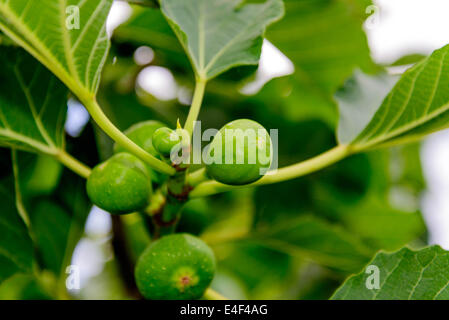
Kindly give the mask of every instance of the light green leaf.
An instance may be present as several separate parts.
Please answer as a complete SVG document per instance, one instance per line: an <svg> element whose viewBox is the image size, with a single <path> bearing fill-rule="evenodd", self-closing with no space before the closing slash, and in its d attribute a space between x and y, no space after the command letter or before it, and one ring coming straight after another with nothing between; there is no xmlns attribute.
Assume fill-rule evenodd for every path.
<svg viewBox="0 0 449 320"><path fill-rule="evenodd" d="M0 70L0 116L0 146L6 146L13 147L28 151L47 153L53 155L60 149L64 149L64 128L67 106L67 90L64 85L38 62L20 48L10 48L3 47L0 52L0 62L3 66Z"/></svg>
<svg viewBox="0 0 449 320"><path fill-rule="evenodd" d="M426 58L426 56L422 54L417 53L415 54L411 54L403 56L394 62L389 65L389 66L394 67L399 66L403 66L412 65Z"/></svg>
<svg viewBox="0 0 449 320"><path fill-rule="evenodd" d="M335 97L338 103L340 115L338 131L338 139L341 144L348 143L354 140L357 136L366 126L370 121L376 112L378 107L396 83L398 78L394 76L390 76L386 74L380 74L376 76L368 76L359 71L354 74L354 77L347 81L344 87L338 91Z"/></svg>
<svg viewBox="0 0 449 320"><path fill-rule="evenodd" d="M16 273L31 273L33 261L33 245L27 229L23 221L20 216L16 206L16 200L14 196L14 188L11 179L4 179L0 184L0 197L1 201L0 222L0 283L11 276Z"/></svg>
<svg viewBox="0 0 449 320"><path fill-rule="evenodd" d="M449 299L449 271L447 267L449 260L449 253L438 246L432 246L419 250L415 251L408 248L404 248L394 253L388 253L382 252L378 253L368 266L376 266L379 270L379 289L367 289L366 282L372 283L373 271L366 273L365 269L360 273L349 278L345 282L336 292L332 298L336 300L354 299L367 300L430 300Z"/></svg>
<svg viewBox="0 0 449 320"><path fill-rule="evenodd" d="M449 117L449 76L449 58L447 54L449 50L449 45L435 51L431 56L415 65L404 73L396 85L385 99L369 123L357 136L351 143L355 150L362 150L383 145L387 145L416 140L425 135L448 127ZM362 104L358 108L364 108L366 104Z"/></svg>
<svg viewBox="0 0 449 320"><path fill-rule="evenodd" d="M210 79L231 68L242 65L253 65L258 63L265 29L269 25L283 16L283 2L279 0L267 0L263 3L241 5L242 0L161 0L161 10L173 28L190 59L197 76L205 80Z"/></svg>
<svg viewBox="0 0 449 320"><path fill-rule="evenodd" d="M105 27L105 22L113 0L42 0L38 1L18 0L0 0L0 29L29 52L63 81L71 90L77 94L81 92L85 95L95 93L99 83L100 73L109 48L109 42ZM79 29L76 23L79 16Z"/></svg>
<svg viewBox="0 0 449 320"><path fill-rule="evenodd" d="M356 270L368 261L373 251L365 246L361 240L347 232L343 228L330 224L323 220L310 216L305 216L289 222L277 227L272 227L268 230L258 233L256 238L259 243L292 255L299 255L325 265L338 268L345 270Z"/></svg>

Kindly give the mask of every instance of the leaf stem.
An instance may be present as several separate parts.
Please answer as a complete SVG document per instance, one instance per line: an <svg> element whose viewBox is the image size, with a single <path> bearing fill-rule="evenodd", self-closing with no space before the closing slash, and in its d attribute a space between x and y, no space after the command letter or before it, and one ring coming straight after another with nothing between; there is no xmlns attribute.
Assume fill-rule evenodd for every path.
<svg viewBox="0 0 449 320"><path fill-rule="evenodd" d="M54 157L60 162L68 168L77 174L86 179L90 176L91 170L90 168L76 159L65 151L63 150L59 150L55 155Z"/></svg>
<svg viewBox="0 0 449 320"><path fill-rule="evenodd" d="M194 122L197 120L201 107L207 82L208 81L197 76L196 83L194 93L191 106L189 112L188 116L186 120L184 128L189 134L191 136L193 132L194 128Z"/></svg>
<svg viewBox="0 0 449 320"><path fill-rule="evenodd" d="M204 292L203 298L207 300L227 300L229 299L225 297L219 293L210 288L208 288L205 293Z"/></svg>
<svg viewBox="0 0 449 320"><path fill-rule="evenodd" d="M129 152L133 154L142 160L154 169L168 175L172 175L176 172L174 168L151 155L136 144L120 131L107 117L103 112L94 97L89 99L83 99L82 102L85 106L94 120L106 134Z"/></svg>
<svg viewBox="0 0 449 320"><path fill-rule="evenodd" d="M201 183L191 191L189 196L192 198L203 197L244 187L250 187L269 184L272 184L297 178L317 171L337 162L352 154L352 149L346 145L339 145L328 151L315 157L305 161L289 166L277 170L273 173L268 173L261 179L256 182L247 185L237 186L226 185L215 181L209 181Z"/></svg>

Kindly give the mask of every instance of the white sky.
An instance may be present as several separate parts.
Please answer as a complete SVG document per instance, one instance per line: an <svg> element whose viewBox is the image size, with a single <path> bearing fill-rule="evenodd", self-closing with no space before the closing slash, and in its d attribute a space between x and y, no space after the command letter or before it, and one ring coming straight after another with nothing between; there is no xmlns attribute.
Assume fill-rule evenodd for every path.
<svg viewBox="0 0 449 320"><path fill-rule="evenodd" d="M449 0L374 0L375 5L379 8L374 23L369 23L366 29L369 37L369 41L373 57L377 62L392 62L399 58L404 54L411 53L423 53L428 54L437 48L441 47L449 43L449 21L448 17L449 9Z"/></svg>

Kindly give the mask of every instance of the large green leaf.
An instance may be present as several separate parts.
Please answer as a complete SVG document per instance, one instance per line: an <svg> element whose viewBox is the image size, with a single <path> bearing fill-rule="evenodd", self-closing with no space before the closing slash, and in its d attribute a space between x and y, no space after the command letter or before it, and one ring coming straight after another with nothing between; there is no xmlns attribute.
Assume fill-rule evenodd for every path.
<svg viewBox="0 0 449 320"><path fill-rule="evenodd" d="M38 1L20 0L0 0L0 29L29 52L63 81L75 93L88 95L96 92L99 83L100 73L108 51L109 43L105 27L105 22L113 0L42 0ZM76 25L77 7L79 11L79 29Z"/></svg>
<svg viewBox="0 0 449 320"><path fill-rule="evenodd" d="M16 200L14 196L14 183L8 178L0 181L0 197L1 201L0 222L0 283L9 277L16 273L31 273L33 261L33 246L27 229L20 215L16 206Z"/></svg>
<svg viewBox="0 0 449 320"><path fill-rule="evenodd" d="M394 253L388 253L380 252L375 257L368 265L377 267L379 271L379 288L368 289L367 282L371 282L371 277L375 276L371 267L368 273L364 270L360 273L351 277L337 290L332 299L347 299L380 300L387 299L402 300L407 299L412 300L449 299L449 271L447 267L449 260L449 253L438 246L432 246L416 251L412 250L408 248L404 248Z"/></svg>
<svg viewBox="0 0 449 320"><path fill-rule="evenodd" d="M263 3L254 3L241 5L242 0L161 0L161 10L171 25L185 49L198 76L203 79L210 79L231 68L241 65L253 65L258 63L265 29L270 24L279 19L283 14L283 2L279 0L267 0Z"/></svg>
<svg viewBox="0 0 449 320"><path fill-rule="evenodd" d="M368 261L372 251L365 246L361 240L347 232L343 228L330 224L323 220L313 217L305 216L295 220L286 222L281 225L259 233L256 237L259 243L289 254L302 256L308 258L325 265L338 268L345 270L356 270Z"/></svg>
<svg viewBox="0 0 449 320"><path fill-rule="evenodd" d="M64 128L67 106L67 91L63 84L39 63L20 48L2 47L0 53L0 62L3 66L0 70L0 116L0 145L16 147L24 150L54 154L60 149L64 149Z"/></svg>
<svg viewBox="0 0 449 320"><path fill-rule="evenodd" d="M401 78L383 102L370 121L351 143L357 150L418 139L427 134L448 127L449 117L449 75L449 60L447 56L449 45L435 51L431 56L415 65L404 73ZM367 105L362 103L359 108L364 109Z"/></svg>

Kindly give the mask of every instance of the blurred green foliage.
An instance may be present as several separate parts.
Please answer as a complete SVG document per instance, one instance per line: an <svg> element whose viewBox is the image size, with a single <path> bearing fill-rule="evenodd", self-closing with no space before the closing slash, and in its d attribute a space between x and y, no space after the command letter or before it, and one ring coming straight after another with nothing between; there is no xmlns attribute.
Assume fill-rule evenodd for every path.
<svg viewBox="0 0 449 320"><path fill-rule="evenodd" d="M219 269L212 287L233 298L274 299L328 299L347 276L360 270L379 249L394 250L406 245L419 246L425 244L425 227L418 206L413 206L425 186L419 158L419 143L355 155L318 173L279 184L236 191L188 202L177 230L199 235L212 246L217 256ZM228 71L208 84L200 117L203 128L219 128L228 121L240 118L254 119L269 129L279 129L279 167L305 160L331 148L337 144L335 132L338 116L334 94L358 68L370 74L382 69L373 63L362 27L370 1L350 0L285 0L286 13L284 18L267 29L266 38L291 60L295 69L293 74L270 80L257 94L244 95L240 89L255 78L257 66L241 67ZM183 122L189 109L181 98L163 101L140 88L137 82L138 75L147 66L158 66L168 69L173 75L180 92L193 92L194 80L191 66L180 44L158 8L133 6L133 16L114 32L110 53L104 68L97 99L109 118L121 131L138 122L151 119L158 120L174 127L178 118ZM38 264L52 275L44 279L33 277L31 262L28 257L18 257L20 264L0 273L0 281L19 270L26 275L17 275L0 284L0 298L18 299L56 297L45 283L63 281L70 253L84 232L84 224L91 206L86 197L84 181L45 156L20 153L18 159L20 188L38 246L35 250ZM115 258L107 262L101 273L75 296L81 298L136 298L132 281L119 275L131 272L137 258L149 241L145 217L133 214L114 221L114 237L119 237L128 256L114 248ZM112 155L112 142L95 124L89 123L79 138L67 138L68 150L90 166ZM12 190L4 190L1 184L3 213L0 217L0 231L6 215L18 232L26 234L25 226L16 214ZM13 172L8 149L1 149L1 181L8 181L10 189ZM133 54L141 46L150 46L154 51L154 59L146 65L137 65ZM8 241L32 251L31 240L24 236L16 241L13 235L1 231L0 241Z"/></svg>

